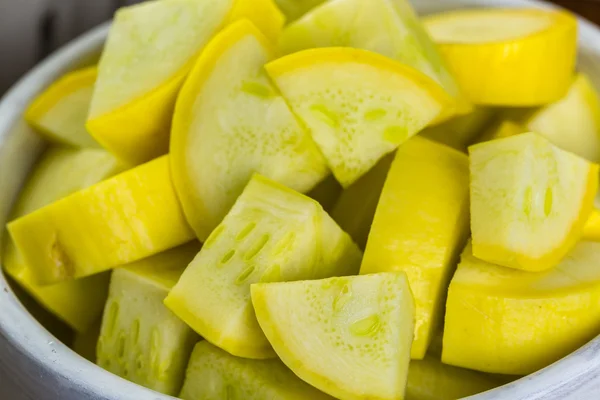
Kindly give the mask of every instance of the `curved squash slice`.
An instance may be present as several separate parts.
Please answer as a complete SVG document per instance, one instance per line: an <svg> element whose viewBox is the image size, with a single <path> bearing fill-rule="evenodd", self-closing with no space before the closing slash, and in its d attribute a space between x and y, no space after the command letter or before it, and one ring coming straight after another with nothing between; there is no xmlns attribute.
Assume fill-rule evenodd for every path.
<svg viewBox="0 0 600 400"><path fill-rule="evenodd" d="M581 236L584 225L592 209L598 185L598 166L556 147L541 136L534 133L526 133L470 146L471 200L471 227L473 242L473 254L477 257L492 263L514 268L532 271L541 271L553 267L570 251Z"/></svg>
<svg viewBox="0 0 600 400"><path fill-rule="evenodd" d="M197 57L211 38L222 28L239 19L249 18L275 38L283 24L283 16L271 0L217 0L209 1L187 0L162 0L148 2L120 9L116 14L99 64L98 77L89 113L87 127L96 140L120 158L136 165L168 152L169 130L175 101L180 88Z"/></svg>
<svg viewBox="0 0 600 400"><path fill-rule="evenodd" d="M361 253L347 234L342 231L316 201L263 177L255 175L224 220L213 232L198 255L192 262L165 300L165 304L177 315L207 340L234 355L249 358L268 358L275 355L256 320L250 298L250 284L258 282L274 282L355 274L360 263Z"/></svg>
<svg viewBox="0 0 600 400"><path fill-rule="evenodd" d="M252 285L252 300L259 323L280 358L296 375L317 388L337 398L352 400L368 399L372 400L403 399L405 390L414 324L414 304L405 273L383 273L379 274L283 283L268 283Z"/></svg>
<svg viewBox="0 0 600 400"><path fill-rule="evenodd" d="M417 133L437 117L451 104L452 100L437 83L417 70L369 51L347 48L325 48L304 51L284 57L265 66L267 70L296 114L303 120L326 159L335 177L344 187L348 187L376 164L378 160Z"/></svg>
<svg viewBox="0 0 600 400"><path fill-rule="evenodd" d="M270 46L262 34L249 21L241 21L230 26L212 40L196 64L178 99L173 124L171 143L173 178L187 218L200 240L205 240L213 229L219 224L240 194L254 172L261 174L296 190L303 192L308 191L329 174L324 159L306 131L301 126L270 82L262 66L274 57Z"/></svg>

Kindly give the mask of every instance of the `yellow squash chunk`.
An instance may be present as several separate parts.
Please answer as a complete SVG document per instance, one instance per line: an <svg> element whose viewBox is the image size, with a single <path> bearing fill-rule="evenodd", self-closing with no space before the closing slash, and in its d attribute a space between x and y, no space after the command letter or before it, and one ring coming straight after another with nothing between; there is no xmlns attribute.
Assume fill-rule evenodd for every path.
<svg viewBox="0 0 600 400"><path fill-rule="evenodd" d="M471 226L474 255L483 260L508 267L531 271L541 271L555 266L572 248L582 235L582 231L592 209L598 185L598 165L558 148L542 137L534 133L526 133L479 144L469 147L471 183Z"/></svg>
<svg viewBox="0 0 600 400"><path fill-rule="evenodd" d="M275 90L263 68L264 64L274 57L267 39L249 21L240 21L225 29L210 42L194 67L178 98L173 123L171 146L171 159L174 182L186 216L200 240L205 240L227 213L255 171L300 192L309 191L329 173L324 159L309 135L296 119L281 96Z"/></svg>
<svg viewBox="0 0 600 400"><path fill-rule="evenodd" d="M459 150L464 151L472 144L479 134L481 134L487 124L490 123L495 113L491 108L478 107L468 114L459 116L437 125L426 128L419 135L447 145Z"/></svg>
<svg viewBox="0 0 600 400"><path fill-rule="evenodd" d="M414 360L410 362L406 389L406 400L455 400L489 390L501 385L501 382L490 375L479 372L444 364L438 359L428 354L423 360Z"/></svg>
<svg viewBox="0 0 600 400"><path fill-rule="evenodd" d="M372 51L396 60L422 72L440 84L449 95L458 102L453 107L449 107L437 120L446 119L456 113L468 112L470 108L464 101L454 77L449 73L448 66L407 0L335 0L314 9L300 19L285 28L280 40L280 47L285 54L313 48L339 46L357 48Z"/></svg>
<svg viewBox="0 0 600 400"><path fill-rule="evenodd" d="M537 111L525 124L529 129L542 135L557 146L586 158L593 162L600 162L600 100L596 91L588 77L583 74L578 74L571 85L566 97Z"/></svg>
<svg viewBox="0 0 600 400"><path fill-rule="evenodd" d="M316 201L260 176L255 175L224 220L213 232L198 255L188 267L165 301L166 305L177 315L207 340L234 355L249 358L267 358L275 356L272 349L256 321L250 298L250 285L259 282L274 282L305 279L314 279L358 273L361 253L347 234L342 231Z"/></svg>
<svg viewBox="0 0 600 400"><path fill-rule="evenodd" d="M438 84L417 70L372 52L348 48L324 48L304 51L284 57L265 66L267 70L296 114L301 118L311 132L313 138L323 153L335 177L344 187L348 187L376 164L378 160L417 133L443 112L453 101Z"/></svg>
<svg viewBox="0 0 600 400"><path fill-rule="evenodd" d="M522 375L531 373L548 365L577 349L599 333L600 310L597 306L600 301L600 243L583 241L579 243L555 268L544 272L528 272L498 266L473 257L470 244L463 252L460 263L450 285L446 309L442 359L444 363L487 372Z"/></svg>
<svg viewBox="0 0 600 400"><path fill-rule="evenodd" d="M345 232L349 234L361 249L365 248L372 223L380 197L389 169L394 158L394 153L386 156L379 161L373 168L342 192L331 213L333 218Z"/></svg>
<svg viewBox="0 0 600 400"><path fill-rule="evenodd" d="M382 400L403 399L408 372L413 329L414 305L408 281L404 273L384 273L378 274L296 282L252 284L252 300L259 323L279 357L297 376L318 389L337 398L348 400Z"/></svg>
<svg viewBox="0 0 600 400"><path fill-rule="evenodd" d="M399 148L387 177L374 218L361 267L361 274L402 271L406 272L415 301L415 331L411 354L412 359L423 359L433 336L441 326L446 289L456 264L456 259L468 235L469 219L469 169L467 156L459 151L420 137L415 137Z"/></svg>
<svg viewBox="0 0 600 400"><path fill-rule="evenodd" d="M177 395L183 382L186 367L193 345L200 339L188 326L174 315L163 305L163 301L169 291L177 281L185 268L197 253L200 247L196 241L190 243L116 269L112 274L109 295L104 313L97 349L97 364L108 371L138 384L168 395Z"/></svg>
<svg viewBox="0 0 600 400"><path fill-rule="evenodd" d="M192 240L194 236L185 219L171 182L168 156L164 156L85 189L35 211L10 223L8 228L17 248L22 254L36 281L42 284L49 284L92 275L131 262L141 259Z"/></svg>
<svg viewBox="0 0 600 400"><path fill-rule="evenodd" d="M583 239L585 240L600 241L600 209L594 208L591 213L584 227L583 232Z"/></svg>
<svg viewBox="0 0 600 400"><path fill-rule="evenodd" d="M492 140L505 138L517 135L528 132L529 130L520 124L511 120L507 119L499 119L477 139L477 143L480 143Z"/></svg>
<svg viewBox="0 0 600 400"><path fill-rule="evenodd" d="M97 72L97 67L90 67L69 73L56 81L34 100L25 112L25 120L45 137L53 141L79 147L100 147L87 131L85 126Z"/></svg>
<svg viewBox="0 0 600 400"><path fill-rule="evenodd" d="M424 24L445 57L465 96L475 104L495 106L536 106L556 101L565 95L571 82L575 64L577 44L577 19L566 11L534 9L491 9L460 10L438 14L425 18Z"/></svg>
<svg viewBox="0 0 600 400"><path fill-rule="evenodd" d="M98 149L82 149L51 147L42 157L29 177L12 212L12 218L19 218L51 203L118 173L122 168L109 153ZM6 235L4 243L3 265L6 272L41 305L78 332L86 332L101 313L106 299L109 276L102 274L84 279L47 286L40 286L36 284L32 271L23 257L17 250L10 236Z"/></svg>
<svg viewBox="0 0 600 400"><path fill-rule="evenodd" d="M215 0L209 1L187 0L151 1L121 9L116 13L99 66L98 77L92 100L87 127L96 140L120 158L132 163L141 163L168 151L170 125L176 96L195 60L211 37L226 25L239 19L249 18L275 39L283 24L283 16L271 0Z"/></svg>
<svg viewBox="0 0 600 400"><path fill-rule="evenodd" d="M269 399L286 400L333 400L330 396L326 395L302 381L296 376L279 360L253 360L235 357L205 341L200 341L195 347L192 353L188 367L185 382L179 397L184 400L228 399L259 400Z"/></svg>

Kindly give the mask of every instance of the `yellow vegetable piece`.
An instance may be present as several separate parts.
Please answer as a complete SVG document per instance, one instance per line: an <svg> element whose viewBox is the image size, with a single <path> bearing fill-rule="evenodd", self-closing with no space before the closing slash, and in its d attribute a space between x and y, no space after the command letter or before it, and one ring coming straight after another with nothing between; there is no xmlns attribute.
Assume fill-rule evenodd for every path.
<svg viewBox="0 0 600 400"><path fill-rule="evenodd" d="M383 158L370 170L349 187L343 191L340 197L334 207L331 214L333 218L345 232L349 234L361 249L365 248L372 223L384 184L395 153L387 155Z"/></svg>
<svg viewBox="0 0 600 400"><path fill-rule="evenodd" d="M266 65L267 70L296 114L301 118L311 132L313 138L323 153L335 177L344 187L348 187L376 164L378 160L417 133L443 112L453 101L436 82L414 69L369 51L347 48L323 48L304 51L284 57Z"/></svg>
<svg viewBox="0 0 600 400"><path fill-rule="evenodd" d="M528 132L529 130L520 124L511 120L505 119L499 119L487 130L478 138L477 143L480 143L492 140L505 138L517 135Z"/></svg>
<svg viewBox="0 0 600 400"><path fill-rule="evenodd" d="M62 198L120 172L122 168L109 153L98 149L80 149L57 147L51 147L42 157L31 174L12 212L13 218L19 218ZM4 242L3 264L6 272L41 305L78 332L86 332L101 313L106 299L109 277L105 273L84 279L47 286L40 286L36 284L31 268L16 248L11 238L7 235Z"/></svg>
<svg viewBox="0 0 600 400"><path fill-rule="evenodd" d="M200 341L195 347L191 356L184 385L179 397L185 400L226 399L261 400L267 399L288 400L334 400L296 377L279 359L269 360L253 360L236 357L225 352L205 341Z"/></svg>
<svg viewBox="0 0 600 400"><path fill-rule="evenodd" d="M566 96L555 103L547 105L535 113L525 124L529 130L539 133L557 146L586 158L593 162L600 162L600 100L596 91L588 77L584 74L578 74L572 84Z"/></svg>
<svg viewBox="0 0 600 400"><path fill-rule="evenodd" d="M300 19L285 28L280 40L280 47L285 54L318 47L328 47L337 46L350 47L372 51L396 60L422 72L440 84L449 95L457 101L438 117L438 121L446 119L456 113L468 112L471 108L463 99L456 81L450 73L446 63L416 14L407 0L337 0L328 2L314 9Z"/></svg>
<svg viewBox="0 0 600 400"><path fill-rule="evenodd" d="M69 73L56 81L34 100L29 106L24 115L26 121L45 137L53 141L79 147L100 147L87 131L85 126L97 72L97 67L90 67Z"/></svg>
<svg viewBox="0 0 600 400"><path fill-rule="evenodd" d="M582 234L583 227L591 212L598 185L599 166L556 147L542 137L534 133L526 133L478 144L470 147L471 200L471 228L473 240L473 253L477 257L490 262L509 267L531 271L541 271L553 267L571 250Z"/></svg>
<svg viewBox="0 0 600 400"><path fill-rule="evenodd" d="M177 395L182 385L188 360L194 345L200 338L182 321L175 316L163 305L163 301L169 291L177 281L186 267L200 249L196 241L124 266L113 271L97 349L97 362L99 366L115 374L138 384L168 395Z"/></svg>
<svg viewBox="0 0 600 400"><path fill-rule="evenodd" d="M274 282L304 279L314 279L358 273L361 253L347 234L342 231L316 201L260 176L255 175L221 224L213 232L198 255L191 263L166 299L165 304L177 315L207 340L234 355L247 358L269 358L275 355L257 322L252 309L250 295L250 285L259 282Z"/></svg>
<svg viewBox="0 0 600 400"><path fill-rule="evenodd" d="M577 44L577 19L567 11L534 9L491 9L460 10L433 15L424 19L425 26L447 60L451 69L466 97L475 104L502 106L536 106L556 101L565 95L571 82L575 64Z"/></svg>
<svg viewBox="0 0 600 400"><path fill-rule="evenodd" d="M438 359L428 354L423 360L411 360L409 367L405 400L455 400L489 390L501 385L499 381L490 375L479 372L444 364Z"/></svg>
<svg viewBox="0 0 600 400"><path fill-rule="evenodd" d="M456 264L456 259L468 235L469 219L469 174L468 157L464 154L441 144L416 136L399 148L388 174L376 211L361 267L361 274L402 271L406 272L415 301L415 331L411 354L411 359L423 359L434 334L441 326L446 289Z"/></svg>
<svg viewBox="0 0 600 400"><path fill-rule="evenodd" d="M170 124L177 94L195 60L211 37L223 27L238 19L249 18L274 39L283 25L283 16L271 0L221 0L209 1L187 0L151 1L121 9L116 13L99 66L98 77L90 110L87 127L96 140L119 157L131 163L141 163L168 151Z"/></svg>
<svg viewBox="0 0 600 400"><path fill-rule="evenodd" d="M476 107L471 113L459 116L440 124L426 128L419 135L447 145L459 150L464 151L472 144L479 134L481 134L487 124L490 123L496 112L492 108Z"/></svg>
<svg viewBox="0 0 600 400"><path fill-rule="evenodd" d="M413 327L414 305L407 278L404 273L383 273L379 274L282 283L265 283L252 285L252 300L259 323L280 358L297 376L318 389L337 398L351 400L388 400L404 398L405 387L408 373Z"/></svg>
<svg viewBox="0 0 600 400"><path fill-rule="evenodd" d="M474 257L469 244L463 252L460 263L449 288L446 310L442 361L448 364L495 373L524 375L538 370L567 355L597 335L600 310L597 306L600 301L600 243L580 242L554 269L539 273L528 272L497 266Z"/></svg>
<svg viewBox="0 0 600 400"><path fill-rule="evenodd" d="M173 124L171 144L173 179L187 218L200 240L206 240L214 228L220 223L255 171L301 192L307 192L328 175L326 163L310 136L296 119L281 96L275 90L263 68L264 64L273 58L273 53L265 37L249 21L240 21L225 29L210 42L194 67L178 98Z"/></svg>
<svg viewBox="0 0 600 400"><path fill-rule="evenodd" d="M35 279L41 284L49 284L84 277L144 258L192 240L194 236L184 217L170 178L169 158L165 156L106 180L35 211L10 223L8 228L17 248L21 252Z"/></svg>
<svg viewBox="0 0 600 400"><path fill-rule="evenodd" d="M583 239L585 240L600 241L600 209L594 208L591 213L584 227L583 232Z"/></svg>

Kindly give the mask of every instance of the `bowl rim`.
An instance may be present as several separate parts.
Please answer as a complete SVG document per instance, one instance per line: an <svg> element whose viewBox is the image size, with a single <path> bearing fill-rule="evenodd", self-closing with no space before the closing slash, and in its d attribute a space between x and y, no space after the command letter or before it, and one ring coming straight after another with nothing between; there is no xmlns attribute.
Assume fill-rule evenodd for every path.
<svg viewBox="0 0 600 400"><path fill-rule="evenodd" d="M61 388L46 387L66 400L81 398L115 400L138 400L142 399L165 400L175 398L155 392L121 378L106 371L80 356L53 336L31 316L15 295L6 280L4 274L0 272L0 344L5 341L5 348L15 360L15 369L30 380L24 383L41 385L44 378ZM506 385L468 398L472 400L513 399L565 399L576 391L578 398L591 398L600 392L600 335L582 347L546 368ZM15 84L0 101L0 152L6 144L9 133L20 119L28 103L54 79L72 69L86 55L90 56L100 51L108 32L111 23L105 23L89 31L63 47L35 67ZM590 49L600 59L600 28L578 15L580 40L579 47ZM463 0L464 6L487 7L517 7L560 8L538 0ZM439 0L415 1L418 9L420 3L434 3ZM596 76L600 79L600 63Z"/></svg>

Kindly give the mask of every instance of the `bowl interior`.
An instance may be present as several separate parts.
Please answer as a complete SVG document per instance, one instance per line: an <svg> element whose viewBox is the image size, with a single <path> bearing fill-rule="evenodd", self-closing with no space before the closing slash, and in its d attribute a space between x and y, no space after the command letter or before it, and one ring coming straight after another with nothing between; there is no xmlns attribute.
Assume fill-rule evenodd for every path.
<svg viewBox="0 0 600 400"><path fill-rule="evenodd" d="M172 399L124 380L103 370L82 358L57 339L32 317L28 310L16 296L4 277L0 273L0 365L10 359L9 372L13 380L32 398L46 398L66 400L97 399L115 400ZM22 120L23 110L34 97L58 77L71 70L93 63L100 51L108 29L108 24L96 28L59 51L30 72L7 93L0 104L0 226L5 225L13 202L30 169L46 145ZM470 398L479 400L496 399L537 399L594 398L600 390L600 337L565 358L536 373L494 390ZM467 7L554 7L548 4L532 0L411 0L418 12L424 14ZM600 89L600 30L590 23L580 19L579 68L590 76L596 87ZM6 232L2 227L0 231L0 241Z"/></svg>

